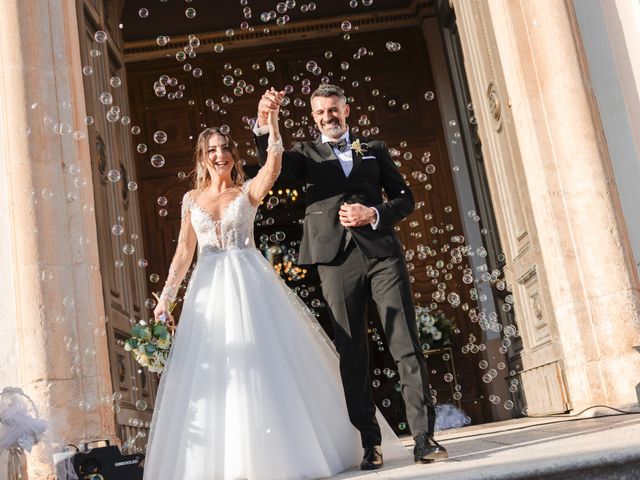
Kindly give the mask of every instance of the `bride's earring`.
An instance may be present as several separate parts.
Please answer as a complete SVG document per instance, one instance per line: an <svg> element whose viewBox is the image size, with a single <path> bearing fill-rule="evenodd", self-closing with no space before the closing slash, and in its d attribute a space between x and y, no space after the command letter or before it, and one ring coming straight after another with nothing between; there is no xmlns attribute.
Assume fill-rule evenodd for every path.
<svg viewBox="0 0 640 480"><path fill-rule="evenodd" d="M204 169L202 164L200 163L199 162L197 169L197 176L200 180L201 179L204 177Z"/></svg>

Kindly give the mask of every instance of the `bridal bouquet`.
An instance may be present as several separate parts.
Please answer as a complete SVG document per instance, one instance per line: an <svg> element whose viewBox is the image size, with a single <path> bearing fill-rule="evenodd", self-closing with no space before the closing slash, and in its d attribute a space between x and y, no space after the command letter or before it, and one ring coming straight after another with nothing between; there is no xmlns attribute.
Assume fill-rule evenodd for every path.
<svg viewBox="0 0 640 480"><path fill-rule="evenodd" d="M153 320L148 323L142 320L132 327L130 331L131 338L127 339L124 346L125 350L132 352L137 363L143 367L148 368L150 372L162 373L169 355L174 327L172 321L173 317L170 317L171 321L169 324L161 320ZM175 302L171 302L169 306L170 313L175 307ZM153 295L157 298L159 297L155 292Z"/></svg>

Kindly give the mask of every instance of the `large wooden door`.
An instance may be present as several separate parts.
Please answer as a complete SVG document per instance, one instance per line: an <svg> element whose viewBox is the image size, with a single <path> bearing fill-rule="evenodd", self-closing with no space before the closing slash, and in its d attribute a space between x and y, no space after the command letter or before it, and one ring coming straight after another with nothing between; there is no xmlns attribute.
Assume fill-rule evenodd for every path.
<svg viewBox="0 0 640 480"><path fill-rule="evenodd" d="M427 92L435 91L422 29L416 27L356 34L348 42L338 36L303 41L292 37L286 44L237 48L217 55L209 48L192 60L178 63L173 54L164 58L127 64L132 120L143 131L134 141L149 146L145 154L135 153L146 251L150 269L164 281L177 237L182 194L192 186L184 174L191 172L193 147L198 134L205 126L228 125L250 170L256 163L252 135L245 118L255 116L258 98L267 87L290 88L289 103L282 115L286 142L312 138L313 132L308 93L315 88L323 75L344 88L352 103L349 125L361 135L385 140L416 198L418 208L396 228L406 249L416 304L435 313L444 322L442 336L424 348L446 347L450 350L434 351L430 358L431 381L439 402L450 402L462 407L474 423L491 420L490 408L478 365L486 355L483 348L462 348L484 343L484 335L473 315L477 308L478 299L462 278L468 270L459 208L436 94L433 99ZM381 339L374 314L371 320L371 349L374 357L373 374L377 400L398 431L403 431L402 410L392 363L385 376L377 365L389 364L386 352L377 350ZM255 236L259 245L261 235L273 235L274 229L286 232L286 248L295 248L300 229L302 194L300 190L297 201L273 209L261 208ZM306 277L291 284L317 313L324 326L328 325L326 308L310 305L321 301L313 272L308 272ZM180 99L156 96L153 85L163 75L176 78L178 85L167 87L168 93L183 92ZM166 132L169 140L163 145L154 144L153 135L158 130ZM155 168L150 160L153 154L161 154L167 159L163 167ZM312 59L323 70L317 77L306 66ZM241 96L233 93L240 80L246 84ZM191 72L196 68L202 69L202 76L196 78ZM265 224L268 216L275 220L273 227ZM279 184L282 190L301 186ZM391 39L402 47L386 46ZM149 288L158 289L159 285L149 283ZM188 61L190 73L183 68Z"/></svg>
<svg viewBox="0 0 640 480"><path fill-rule="evenodd" d="M78 19L87 111L88 136L93 166L91 174L95 196L94 210L96 217L100 265L105 303L106 327L113 390L108 397L99 400L111 405L118 429L117 435L129 452L144 449L157 386L157 377L138 366L130 353L124 350L124 342L128 337L132 324L148 317L145 258L145 250L142 240L139 198L136 193L136 168L133 161L131 127L127 121L130 116L127 93L127 82L122 53L122 37L117 25L120 2L100 2L96 0L84 0L77 11L83 13ZM106 32L106 41L96 41L95 35L99 31ZM111 103L106 104L100 101L101 95L111 94ZM113 107L119 107L119 114L106 115Z"/></svg>

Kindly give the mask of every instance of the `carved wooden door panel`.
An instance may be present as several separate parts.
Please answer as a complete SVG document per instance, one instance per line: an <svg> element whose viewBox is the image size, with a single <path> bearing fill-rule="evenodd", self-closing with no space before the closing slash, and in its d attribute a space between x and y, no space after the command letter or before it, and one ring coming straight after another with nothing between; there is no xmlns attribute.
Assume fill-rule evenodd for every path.
<svg viewBox="0 0 640 480"><path fill-rule="evenodd" d="M111 403L118 427L118 435L122 442L136 438L135 444L127 445L130 451L144 448L147 435L137 435L148 430L157 383L157 377L137 365L130 353L124 350L124 341L128 338L131 324L147 316L145 302L147 298L145 259L138 198L135 191L137 182L132 150L126 80L121 47L122 39L115 20L118 15L111 13L107 2L87 2L78 10L84 14L78 18L83 66L92 68L83 76L89 128L88 132L93 166L92 177L95 195L95 213L97 222L100 262L106 313L108 320L106 327L113 390ZM108 39L105 43L98 43L93 36L97 30L106 30ZM110 93L112 100L110 104L99 101L104 93ZM119 115L106 115L113 106L120 107Z"/></svg>

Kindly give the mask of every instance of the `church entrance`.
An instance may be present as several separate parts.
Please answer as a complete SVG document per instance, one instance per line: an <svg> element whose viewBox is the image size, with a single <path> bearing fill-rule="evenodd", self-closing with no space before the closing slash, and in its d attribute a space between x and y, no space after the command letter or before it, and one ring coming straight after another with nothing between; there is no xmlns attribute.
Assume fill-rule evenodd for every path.
<svg viewBox="0 0 640 480"><path fill-rule="evenodd" d="M521 390L518 384L518 363L519 335L511 307L513 300L502 272L504 263L483 169L473 105L455 70L459 67L432 2L378 0L372 5L312 6L290 8L290 20L261 21L261 3L269 17L268 2L252 2L251 19L235 1L217 3L215 15L201 7L191 19L188 4L162 3L147 10L141 1L106 2L101 6L85 0L83 59L94 71L86 77L87 104L95 119L92 134L97 219L100 225L100 254L110 319L108 331L114 389L122 396L117 414L123 439L148 426L158 379L136 366L123 345L132 322L152 316L152 293L162 288L177 239L182 194L190 188L193 149L198 133L207 126L222 126L232 133L250 176L258 170L249 119L254 116L260 95L269 87L287 90L288 103L281 115L285 144L312 139L315 132L309 109L309 93L323 80L343 87L351 103L350 128L361 137L384 140L416 199L416 210L395 228L405 248L419 321L419 328L437 404L452 404L466 414L465 423L477 424L521 415ZM316 272L295 266L304 208L304 186L280 181L261 207L256 220L256 244L332 335ZM394 365L385 347L375 308L370 308L370 337L371 377L377 404L398 433L408 433ZM93 33L102 25L109 24L107 43L97 43Z"/></svg>

